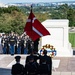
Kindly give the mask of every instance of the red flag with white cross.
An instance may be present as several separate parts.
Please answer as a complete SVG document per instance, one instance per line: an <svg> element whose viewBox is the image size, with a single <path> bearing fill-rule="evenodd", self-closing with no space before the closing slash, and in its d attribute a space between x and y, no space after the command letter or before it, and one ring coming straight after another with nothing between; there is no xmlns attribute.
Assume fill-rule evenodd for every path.
<svg viewBox="0 0 75 75"><path fill-rule="evenodd" d="M32 12L32 8L31 11L25 26L24 31L25 33L26 31L27 36L28 34L30 38L34 41L41 37L48 35L50 35L49 31L38 21Z"/></svg>

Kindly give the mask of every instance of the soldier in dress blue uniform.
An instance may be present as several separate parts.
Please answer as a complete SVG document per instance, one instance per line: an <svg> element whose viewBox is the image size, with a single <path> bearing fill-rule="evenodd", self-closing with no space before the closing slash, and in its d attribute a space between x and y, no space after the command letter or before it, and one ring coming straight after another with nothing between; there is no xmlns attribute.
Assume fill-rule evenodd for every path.
<svg viewBox="0 0 75 75"><path fill-rule="evenodd" d="M10 37L9 40L10 52L11 55L14 55L15 51L15 45L17 41L15 37L13 32L12 32Z"/></svg>
<svg viewBox="0 0 75 75"><path fill-rule="evenodd" d="M7 47L7 54L11 53L9 51L9 37L7 33L6 35L7 40L8 38Z"/></svg>
<svg viewBox="0 0 75 75"><path fill-rule="evenodd" d="M31 43L32 45L32 41L28 36L27 41L27 42L28 54L30 54L32 49L31 46L32 48Z"/></svg>
<svg viewBox="0 0 75 75"><path fill-rule="evenodd" d="M18 36L17 43L17 54L21 54L21 38L22 37Z"/></svg>
<svg viewBox="0 0 75 75"><path fill-rule="evenodd" d="M24 54L24 37L22 35L21 40L21 54Z"/></svg>
<svg viewBox="0 0 75 75"><path fill-rule="evenodd" d="M3 54L7 54L7 51L8 39L5 34L4 37L3 36L1 42L3 50Z"/></svg>
<svg viewBox="0 0 75 75"><path fill-rule="evenodd" d="M11 74L14 75L23 75L24 67L21 63L20 65L20 61L21 57L20 56L16 56L15 59L16 60L16 64L12 65Z"/></svg>
<svg viewBox="0 0 75 75"><path fill-rule="evenodd" d="M17 54L17 45L18 35L16 34L14 34L15 40L16 38L15 49L15 54Z"/></svg>
<svg viewBox="0 0 75 75"><path fill-rule="evenodd" d="M24 44L24 54L28 54L28 50L26 46L26 44Z"/></svg>

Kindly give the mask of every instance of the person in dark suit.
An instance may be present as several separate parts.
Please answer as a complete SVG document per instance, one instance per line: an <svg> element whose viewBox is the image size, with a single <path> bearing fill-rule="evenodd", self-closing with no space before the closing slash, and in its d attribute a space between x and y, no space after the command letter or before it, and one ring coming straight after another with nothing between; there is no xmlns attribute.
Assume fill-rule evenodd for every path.
<svg viewBox="0 0 75 75"><path fill-rule="evenodd" d="M41 65L43 61L41 60L44 59L45 60L47 65L48 65L49 74L47 75L52 75L52 58L49 56L47 56L47 50L44 50L43 53L44 56L41 56L40 59L40 63Z"/></svg>
<svg viewBox="0 0 75 75"><path fill-rule="evenodd" d="M39 66L37 62L35 62L33 57L31 57L30 59L29 57L29 62L25 64L24 73L26 75L37 75L37 71L38 67Z"/></svg>
<svg viewBox="0 0 75 75"><path fill-rule="evenodd" d="M11 74L14 75L23 75L24 66L21 64L20 63L20 59L21 57L20 56L16 56L15 58L16 62L16 64L12 65Z"/></svg>
<svg viewBox="0 0 75 75"><path fill-rule="evenodd" d="M39 58L39 55L38 57L36 53L35 55L33 51L32 51L29 56L26 57L26 62L24 63L28 63L30 58L34 58L34 60L36 63Z"/></svg>
<svg viewBox="0 0 75 75"><path fill-rule="evenodd" d="M37 70L37 74L42 75L48 75L49 71L48 64L46 64L46 60L42 57L42 62L39 66Z"/></svg>

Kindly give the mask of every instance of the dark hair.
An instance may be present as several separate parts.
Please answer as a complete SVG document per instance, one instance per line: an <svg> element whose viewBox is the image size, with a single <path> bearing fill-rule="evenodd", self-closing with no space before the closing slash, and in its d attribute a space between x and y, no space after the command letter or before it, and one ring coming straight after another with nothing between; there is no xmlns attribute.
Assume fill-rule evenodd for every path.
<svg viewBox="0 0 75 75"><path fill-rule="evenodd" d="M43 54L47 54L47 50L45 50L44 49Z"/></svg>
<svg viewBox="0 0 75 75"><path fill-rule="evenodd" d="M34 60L34 57L30 57L29 60Z"/></svg>

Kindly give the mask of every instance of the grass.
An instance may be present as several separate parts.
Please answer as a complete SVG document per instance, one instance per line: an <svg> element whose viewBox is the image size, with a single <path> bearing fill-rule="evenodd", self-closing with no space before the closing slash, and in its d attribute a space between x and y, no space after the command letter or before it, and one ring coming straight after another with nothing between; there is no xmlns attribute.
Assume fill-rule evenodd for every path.
<svg viewBox="0 0 75 75"><path fill-rule="evenodd" d="M69 41L72 45L72 47L75 47L75 33L69 33Z"/></svg>

